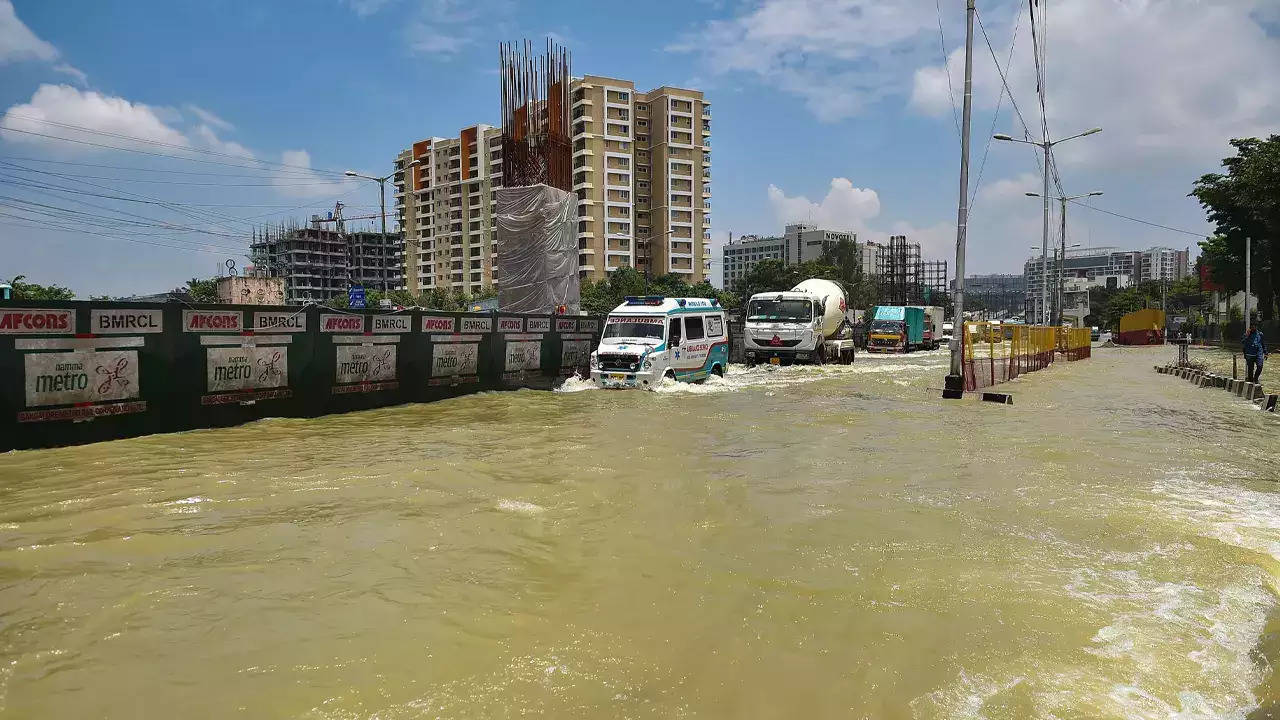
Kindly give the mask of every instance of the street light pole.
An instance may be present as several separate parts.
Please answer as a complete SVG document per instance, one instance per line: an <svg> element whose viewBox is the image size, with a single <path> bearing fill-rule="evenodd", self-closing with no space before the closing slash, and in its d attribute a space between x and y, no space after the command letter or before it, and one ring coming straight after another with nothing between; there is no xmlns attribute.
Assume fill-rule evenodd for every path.
<svg viewBox="0 0 1280 720"><path fill-rule="evenodd" d="M1044 154L1043 175L1043 191L1040 195L1043 199L1042 269L1040 315L1042 324L1049 324L1050 320L1048 309L1048 263L1049 233L1049 180L1051 151L1052 147L1072 139L1093 134L1102 131L1099 126L1086 131L1051 142L1046 135L1042 142L1014 138L1006 134L995 134L992 139L1028 144L1041 148Z"/></svg>
<svg viewBox="0 0 1280 720"><path fill-rule="evenodd" d="M1065 287L1065 255L1067 247L1066 240L1066 211L1067 203L1084 198L1103 195L1102 191L1093 191L1088 193L1072 196L1060 196L1056 198L1061 204L1061 228L1060 243L1061 249L1060 253L1055 252L1055 265L1057 272L1057 281L1055 306L1056 310L1056 319L1053 323L1058 325L1062 324L1064 285ZM1032 197L1041 197L1038 193L1027 192L1026 195ZM1079 247L1078 244L1071 247Z"/></svg>
<svg viewBox="0 0 1280 720"><path fill-rule="evenodd" d="M382 249L384 253L383 264L380 273L382 285L382 292L385 298L387 291L387 277L386 258L387 242L385 196L385 182L393 177L397 171L385 176L371 176L358 173L348 169L343 175L379 182L381 230ZM414 159L398 171L404 171L421 164L421 159Z"/></svg>

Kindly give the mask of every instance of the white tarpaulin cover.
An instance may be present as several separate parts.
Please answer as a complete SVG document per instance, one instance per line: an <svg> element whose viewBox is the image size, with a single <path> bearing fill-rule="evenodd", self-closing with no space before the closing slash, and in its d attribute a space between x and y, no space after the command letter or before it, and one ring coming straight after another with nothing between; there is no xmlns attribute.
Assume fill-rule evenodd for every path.
<svg viewBox="0 0 1280 720"><path fill-rule="evenodd" d="M574 194L542 184L532 186L497 189L497 208L499 309L504 312L553 314L560 305L566 306L568 314L576 314L579 310L580 300L578 275L577 198Z"/></svg>

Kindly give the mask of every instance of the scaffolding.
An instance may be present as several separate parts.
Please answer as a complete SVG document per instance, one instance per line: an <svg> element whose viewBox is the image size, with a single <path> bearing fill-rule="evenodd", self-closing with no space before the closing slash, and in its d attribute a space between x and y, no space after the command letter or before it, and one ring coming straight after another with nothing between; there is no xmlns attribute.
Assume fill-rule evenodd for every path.
<svg viewBox="0 0 1280 720"><path fill-rule="evenodd" d="M890 236L888 244L876 254L875 276L879 279L881 302L887 305L933 305L940 304L949 291L947 261L922 261L920 244L909 242L905 235Z"/></svg>

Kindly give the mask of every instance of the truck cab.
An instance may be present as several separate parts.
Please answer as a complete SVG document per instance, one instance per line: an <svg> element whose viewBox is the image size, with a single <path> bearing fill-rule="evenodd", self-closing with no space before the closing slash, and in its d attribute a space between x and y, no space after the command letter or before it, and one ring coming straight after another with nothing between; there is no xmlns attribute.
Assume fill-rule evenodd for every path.
<svg viewBox="0 0 1280 720"><path fill-rule="evenodd" d="M921 307L898 306L877 306L871 324L868 341L868 351L875 352L906 353L924 345L924 311Z"/></svg>
<svg viewBox="0 0 1280 720"><path fill-rule="evenodd" d="M767 363L776 364L842 362L853 362L855 345L844 292L837 284L822 279L809 279L790 290L755 294L748 301L745 320L743 348L747 364Z"/></svg>
<svg viewBox="0 0 1280 720"><path fill-rule="evenodd" d="M606 388L653 388L666 379L688 382L702 382L712 375L722 376L728 364L728 333L726 313L716 301L703 298L667 298L660 296L629 297L608 315L599 347L590 356L591 378L598 386Z"/></svg>

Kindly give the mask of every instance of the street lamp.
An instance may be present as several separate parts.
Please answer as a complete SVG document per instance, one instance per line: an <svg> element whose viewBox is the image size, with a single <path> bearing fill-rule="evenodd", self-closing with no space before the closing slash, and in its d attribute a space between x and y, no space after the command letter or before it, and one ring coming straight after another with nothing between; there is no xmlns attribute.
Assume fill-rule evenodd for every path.
<svg viewBox="0 0 1280 720"><path fill-rule="evenodd" d="M1042 275L1047 278L1048 273L1049 201L1049 189L1050 155L1052 147L1072 139L1094 134L1102 130L1099 126L1086 131L1051 142L1046 136L1043 141L1039 142L1023 139L1017 139L1005 134L993 134L993 139L1032 145L1041 148L1044 154L1043 175L1043 217L1042 254ZM1047 284L1043 284L1042 288L1041 297L1042 324L1048 324L1048 319L1045 315L1048 303Z"/></svg>
<svg viewBox="0 0 1280 720"><path fill-rule="evenodd" d="M1060 241L1062 246L1061 263L1065 266L1066 236L1066 213L1067 203L1084 198L1104 195L1100 190L1072 196L1060 196L1056 198L1061 204L1060 221L1061 219ZM1056 303L1058 310L1057 324L1061 324L1061 316L1064 287L1063 268L1059 265L1059 274ZM1026 195L1032 197L1040 197L1040 193L1027 192ZM1077 244L1071 247L1078 247Z"/></svg>
<svg viewBox="0 0 1280 720"><path fill-rule="evenodd" d="M1063 310L1063 299L1065 280L1065 254L1067 249L1082 247L1080 243L1068 245L1064 243L1060 254L1056 247L1053 252L1054 262L1057 277L1054 304L1051 309L1056 317L1053 323L1061 326ZM1042 282L1047 284L1048 278L1042 278ZM1039 248L1035 246L1028 246L1034 250Z"/></svg>
<svg viewBox="0 0 1280 720"><path fill-rule="evenodd" d="M350 170L344 172L345 176L370 180L379 183L381 218L381 228L382 244L384 253L387 247L385 196L385 182L393 177L396 173L421 164L421 159L413 159L402 168L392 173L382 177L366 175ZM384 255L384 266L381 273L382 279L382 290L385 297L387 291L386 268Z"/></svg>

